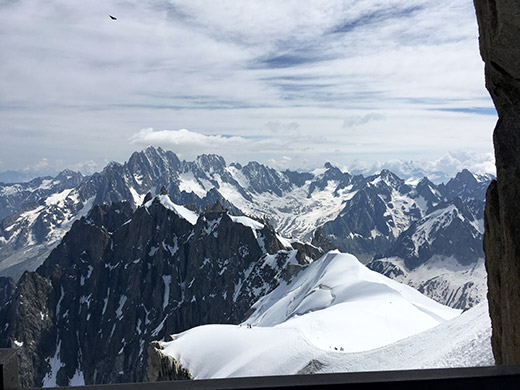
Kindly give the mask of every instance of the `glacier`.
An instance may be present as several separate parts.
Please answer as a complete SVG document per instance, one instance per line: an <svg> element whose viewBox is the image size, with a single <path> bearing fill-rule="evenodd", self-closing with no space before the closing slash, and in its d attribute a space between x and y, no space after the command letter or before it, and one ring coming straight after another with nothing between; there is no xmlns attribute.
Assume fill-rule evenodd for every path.
<svg viewBox="0 0 520 390"><path fill-rule="evenodd" d="M433 301L410 287L394 281L365 267L354 256L337 252L330 252L301 271L291 283L282 283L273 291L253 304L254 313L240 325L203 325L172 336L172 341L161 342L162 353L175 359L197 379L254 376L408 369L488 365L494 365L490 342L491 329L486 301L463 313Z"/></svg>

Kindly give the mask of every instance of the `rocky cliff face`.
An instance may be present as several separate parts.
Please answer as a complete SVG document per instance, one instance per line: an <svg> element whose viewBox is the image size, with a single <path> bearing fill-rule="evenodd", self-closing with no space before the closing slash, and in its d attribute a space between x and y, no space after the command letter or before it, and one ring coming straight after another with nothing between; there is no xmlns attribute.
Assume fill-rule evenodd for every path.
<svg viewBox="0 0 520 390"><path fill-rule="evenodd" d="M490 185L486 197L484 250L486 255L486 265L488 272L488 294L493 331L492 342L495 359L498 364L520 364L520 292L520 203L517 198L520 191L520 48L520 3L515 0L474 0L479 27L480 52L485 63L486 86L492 97L499 116L493 137L497 170L497 180Z"/></svg>
<svg viewBox="0 0 520 390"><path fill-rule="evenodd" d="M343 251L354 254L364 262L392 254L392 248L399 235L432 212L439 203L451 201L458 196L470 208L477 220L482 219L484 199L483 192L491 179L463 171L445 185L435 185L425 178L416 185L408 184L388 170L366 178L361 175L352 176L329 163L325 164L324 169L306 173L286 171L281 172L253 161L244 166L234 163L227 165L222 157L215 155L201 155L194 161L182 161L172 152L150 147L142 151L134 153L125 164L109 163L102 172L86 177L76 177L70 172L64 172L54 179L38 180L22 185L0 186L0 219L4 212L7 216L0 221L0 276L9 276L17 280L25 270L34 271L57 245L75 220L87 215L93 205L128 201L134 210L142 203L147 193L157 194L164 185L174 203L192 206L199 211L218 202L235 215L247 214L269 219L270 223L285 236L307 241L311 239L317 227L322 227L322 235Z"/></svg>
<svg viewBox="0 0 520 390"><path fill-rule="evenodd" d="M148 362L146 372L145 380L153 382L162 381L185 380L193 379L191 373L179 363L176 359L171 356L166 355L161 352L163 348L161 342L157 341L152 341L149 345L147 350L148 356Z"/></svg>
<svg viewBox="0 0 520 390"><path fill-rule="evenodd" d="M434 255L451 256L464 265L476 262L483 257L482 248L484 193L492 178L485 176L475 175L464 169L446 184L436 185L424 178L415 186L408 185L401 179L385 169L380 174L365 178L356 177L351 183L351 197L337 217L323 225L321 232L344 252L355 254L361 261L367 262L373 259L394 256L402 258L409 269L413 269L429 261Z"/></svg>
<svg viewBox="0 0 520 390"><path fill-rule="evenodd" d="M281 238L267 225L243 216L234 217L218 206L210 209L200 215L173 203L163 189L156 197L147 196L145 203L134 211L126 201L94 207L88 216L76 221L61 242L36 272L25 272L5 307L0 309L0 346L20 346L20 365L24 373L22 380L24 386L58 385L129 382L142 381L145 375L148 343L205 323L239 323L256 299L276 287L281 279L289 277L310 260L309 256L319 257L322 253L315 248L303 246L299 252L288 241ZM156 362L159 366L174 362Z"/></svg>

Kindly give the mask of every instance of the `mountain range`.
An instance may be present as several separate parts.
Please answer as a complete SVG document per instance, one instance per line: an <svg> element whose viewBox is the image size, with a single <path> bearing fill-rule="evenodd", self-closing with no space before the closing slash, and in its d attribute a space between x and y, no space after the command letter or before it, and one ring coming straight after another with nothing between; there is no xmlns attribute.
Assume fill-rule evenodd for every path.
<svg viewBox="0 0 520 390"><path fill-rule="evenodd" d="M150 360L147 372L149 379L157 380L186 378L201 379L255 376L363 371L398 370L424 368L488 365L494 365L490 342L491 329L486 301L460 315L460 311L440 305L409 287L396 282L364 267L354 256L331 251L307 267L288 283L284 281L274 290L257 301L253 306L252 315L239 325L203 325L170 337L168 341L154 342L149 353L156 358Z"/></svg>
<svg viewBox="0 0 520 390"><path fill-rule="evenodd" d="M125 164L109 163L102 172L86 176L66 170L54 178L40 178L24 184L0 184L0 285L1 312L0 345L22 347L21 367L27 373L25 385L92 383L111 383L144 379L148 343L204 323L238 323L249 316L252 305L283 282L290 282L299 272L332 248L353 254L373 270L410 285L441 303L457 308L472 307L484 298L486 290L482 248L484 193L492 177L476 175L464 170L445 184L435 185L426 178L408 183L387 170L368 177L348 174L328 163L321 169L310 172L278 171L256 162L227 165L222 156L202 155L194 161L181 161L174 153L151 147L133 154Z"/></svg>
<svg viewBox="0 0 520 390"><path fill-rule="evenodd" d="M234 217L218 206L199 215L188 209L172 203L164 188L158 196L144 198L145 202L133 212L128 201L95 206L88 216L74 222L70 230L42 265L34 272L25 271L8 301L0 311L0 338L2 345L21 346L20 361L25 386L71 385L75 383L99 383L134 382L142 380L147 357L146 348L152 340L205 323L235 323L241 320L256 300L276 287L281 280L288 279L302 267L322 255L319 248L279 238L270 226L244 216Z"/></svg>
<svg viewBox="0 0 520 390"><path fill-rule="evenodd" d="M218 202L235 215L249 215L268 221L280 235L308 242L318 233L318 237L324 237L334 245L325 249L336 248L355 255L371 268L387 275L401 275L402 280L446 304L461 308L475 304L485 296L485 280L472 280L471 274L482 274L483 212L486 188L493 177L486 175L475 175L464 169L445 184L435 185L426 178L415 182L406 182L387 170L368 177L354 176L328 163L321 169L310 172L279 171L253 161L244 166L234 163L227 165L222 157L215 155L201 155L194 161L182 161L172 152L149 147L143 151L134 153L125 164L109 163L102 172L86 177L70 171L64 171L54 178L43 178L20 184L0 184L0 274L17 280L25 270L34 271L47 257L75 221L87 214L93 205L128 201L133 211L139 206L147 193L158 194L162 186L166 188L173 202L182 205L190 205L199 211ZM443 261L457 265L455 281L450 275L416 272L423 264Z"/></svg>

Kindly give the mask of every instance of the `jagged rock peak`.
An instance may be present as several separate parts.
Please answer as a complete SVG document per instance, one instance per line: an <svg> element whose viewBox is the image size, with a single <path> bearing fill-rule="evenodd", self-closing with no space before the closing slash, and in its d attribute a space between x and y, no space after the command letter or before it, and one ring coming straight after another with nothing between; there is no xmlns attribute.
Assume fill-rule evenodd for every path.
<svg viewBox="0 0 520 390"><path fill-rule="evenodd" d="M332 178L338 178L343 175L343 172L337 167L333 165L329 162L328 162L324 164L324 167L327 169L325 173L325 176Z"/></svg>
<svg viewBox="0 0 520 390"><path fill-rule="evenodd" d="M165 186L162 186L161 191L160 189L160 194L163 195L168 195L168 192Z"/></svg>
<svg viewBox="0 0 520 390"><path fill-rule="evenodd" d="M337 168L330 163L331 162L326 162L324 165L325 168L328 169Z"/></svg>
<svg viewBox="0 0 520 390"><path fill-rule="evenodd" d="M457 173L454 180L458 180L462 182L469 183L477 183L477 180L473 174L467 169L463 169L462 171Z"/></svg>
<svg viewBox="0 0 520 390"><path fill-rule="evenodd" d="M122 168L122 164L119 163L115 161L112 161L108 163L103 170L104 173L115 170L120 169Z"/></svg>
<svg viewBox="0 0 520 390"><path fill-rule="evenodd" d="M145 204L153 198L152 194L151 192L147 192L147 193L144 198L142 204L143 205Z"/></svg>
<svg viewBox="0 0 520 390"><path fill-rule="evenodd" d="M399 183L399 184L404 182L403 179L400 178L395 174L388 169L382 169L379 176L386 181L389 181L393 183Z"/></svg>
<svg viewBox="0 0 520 390"><path fill-rule="evenodd" d="M54 178L58 179L63 178L69 179L67 178L80 178L84 176L79 172L74 171L69 169L65 169L58 173L58 175Z"/></svg>
<svg viewBox="0 0 520 390"><path fill-rule="evenodd" d="M520 164L520 65L520 52L518 45L520 38L520 2L513 0L474 0L479 30L480 53L485 63L485 74L486 86L492 98L499 116L493 135L497 173L497 179L491 183L486 194L484 249L486 256L486 267L488 274L488 296L491 320L493 329L491 338L494 356L497 364L520 365L520 333L517 328L520 321L520 264L518 256L520 252L520 204L517 199L520 188L520 176L518 168Z"/></svg>
<svg viewBox="0 0 520 390"><path fill-rule="evenodd" d="M215 171L221 171L226 167L226 163L223 157L215 154L203 154L196 157L196 162L200 167L206 171L210 172Z"/></svg>
<svg viewBox="0 0 520 390"><path fill-rule="evenodd" d="M226 210L222 205L220 202L218 202L211 206L208 204L205 209L204 212L205 213L217 213L226 211Z"/></svg>
<svg viewBox="0 0 520 390"><path fill-rule="evenodd" d="M143 150L143 153L147 155L158 155L156 154L164 155L166 152L160 147L158 147L156 148L150 145Z"/></svg>
<svg viewBox="0 0 520 390"><path fill-rule="evenodd" d="M417 186L423 186L425 185L430 186L434 186L434 184L425 176L418 182Z"/></svg>

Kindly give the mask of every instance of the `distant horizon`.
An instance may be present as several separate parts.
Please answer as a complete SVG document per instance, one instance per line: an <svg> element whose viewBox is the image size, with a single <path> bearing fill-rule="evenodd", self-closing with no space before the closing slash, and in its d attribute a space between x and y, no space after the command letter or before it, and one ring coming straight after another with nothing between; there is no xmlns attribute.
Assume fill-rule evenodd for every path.
<svg viewBox="0 0 520 390"><path fill-rule="evenodd" d="M404 180L419 179L425 176L435 184L439 184L448 180L464 169L468 170L474 174L481 175L490 174L496 177L493 156L483 156L470 153L448 154L435 161L393 160L381 162L369 163L357 160L348 165L341 166L333 161L325 161L319 166L309 169L283 169L259 162L259 163L282 172L286 170L296 172L314 172L325 171L325 165L330 164L344 172L367 176L379 173L386 168ZM247 162L229 161L223 156L216 153L202 153L194 158L184 159L175 151L160 147L151 146L133 152L123 161L107 161L101 169L93 171L78 170L70 167L66 167L60 170L16 170L0 171L0 183L9 184L29 181L39 177L50 176L54 177L66 170L78 172L85 176L101 172L108 164L113 163L124 165L130 158L133 153L141 153L150 147L157 149L161 148L166 152L174 152L182 161L193 161L202 154L217 155L225 159L226 165L237 164L244 165L257 160L253 159ZM25 177L25 180L17 180L16 177ZM7 179L11 177L16 179Z"/></svg>

